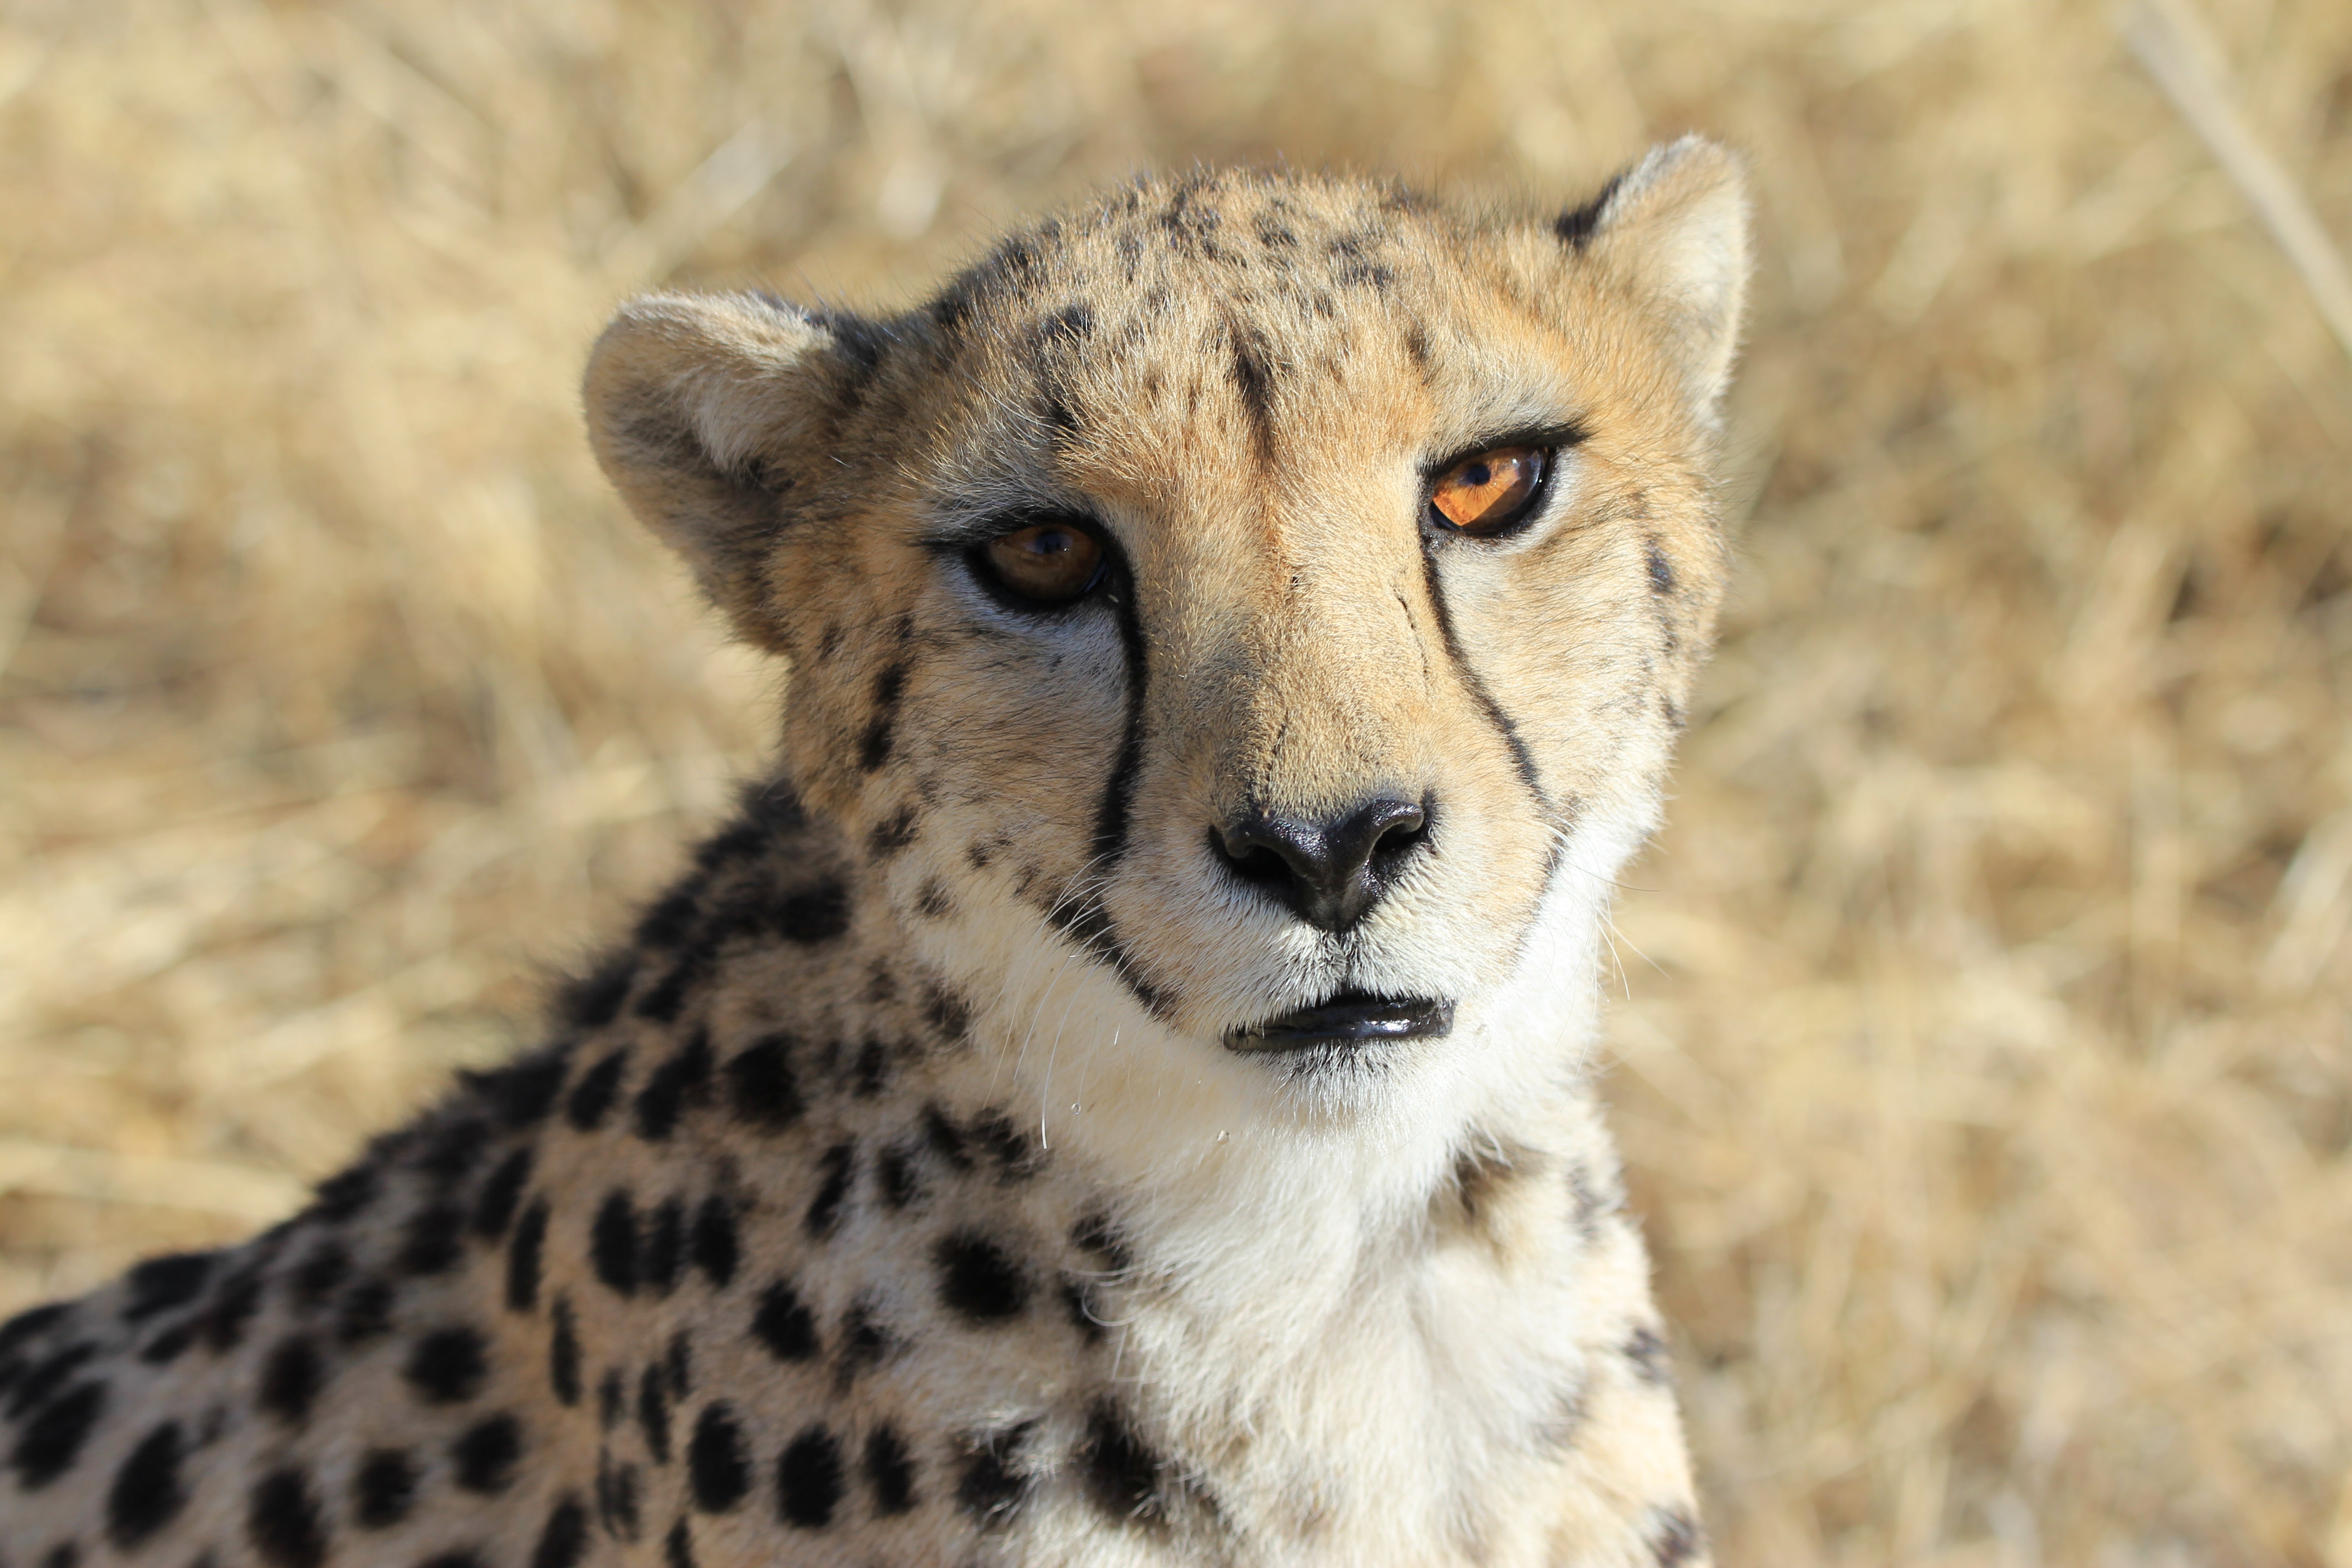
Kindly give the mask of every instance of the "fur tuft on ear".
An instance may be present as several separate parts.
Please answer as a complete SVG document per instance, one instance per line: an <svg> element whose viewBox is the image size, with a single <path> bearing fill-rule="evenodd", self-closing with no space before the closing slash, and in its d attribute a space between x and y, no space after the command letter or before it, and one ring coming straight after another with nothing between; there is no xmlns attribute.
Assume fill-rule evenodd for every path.
<svg viewBox="0 0 2352 1568"><path fill-rule="evenodd" d="M1553 226L1561 239L1664 307L1692 405L1711 423L1717 418L1737 354L1751 258L1748 205L1741 160L1727 148L1696 134L1654 147L1638 163L1613 178L1591 201L1561 216Z"/></svg>
<svg viewBox="0 0 2352 1568"><path fill-rule="evenodd" d="M583 398L593 447L603 469L638 518L687 561L707 595L755 643L777 647L780 637L766 587L765 562L786 520L793 457L809 451L835 399L834 333L825 322L769 296L656 294L624 306L595 344L584 378Z"/></svg>

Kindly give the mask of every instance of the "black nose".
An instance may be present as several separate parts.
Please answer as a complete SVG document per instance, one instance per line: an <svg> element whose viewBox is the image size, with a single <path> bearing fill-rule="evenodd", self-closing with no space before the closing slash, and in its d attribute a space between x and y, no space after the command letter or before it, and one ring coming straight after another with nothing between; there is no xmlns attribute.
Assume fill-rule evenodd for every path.
<svg viewBox="0 0 2352 1568"><path fill-rule="evenodd" d="M1212 846L1236 875L1276 898L1302 920L1324 931L1340 931L1359 921L1395 879L1407 858L1427 840L1428 810L1423 804L1382 797L1322 820L1304 820L1256 812L1211 832Z"/></svg>

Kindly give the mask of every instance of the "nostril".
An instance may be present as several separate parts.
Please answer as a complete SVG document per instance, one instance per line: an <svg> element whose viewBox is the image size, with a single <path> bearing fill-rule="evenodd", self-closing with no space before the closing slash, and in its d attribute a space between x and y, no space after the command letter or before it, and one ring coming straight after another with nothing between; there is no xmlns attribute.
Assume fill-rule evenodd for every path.
<svg viewBox="0 0 2352 1568"><path fill-rule="evenodd" d="M1400 816L1379 831L1370 852L1370 862L1376 875L1386 876L1428 839L1430 828L1427 808L1423 806L1413 809L1409 816Z"/></svg>
<svg viewBox="0 0 2352 1568"><path fill-rule="evenodd" d="M1212 828L1210 836L1213 849L1237 877L1254 885L1274 886L1287 882L1295 874L1290 863L1280 854L1263 845L1237 844L1226 834Z"/></svg>

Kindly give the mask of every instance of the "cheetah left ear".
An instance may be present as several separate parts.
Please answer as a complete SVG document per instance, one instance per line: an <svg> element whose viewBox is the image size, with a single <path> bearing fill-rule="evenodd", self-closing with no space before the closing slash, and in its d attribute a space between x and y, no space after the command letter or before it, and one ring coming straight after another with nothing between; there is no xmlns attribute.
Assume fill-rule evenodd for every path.
<svg viewBox="0 0 2352 1568"><path fill-rule="evenodd" d="M1727 148L1696 134L1653 148L1637 164L1612 179L1591 201L1561 216L1552 226L1574 251L1589 256L1664 309L1665 325L1681 364L1689 398L1704 418L1715 423L1736 360L1751 261L1748 203L1741 159Z"/></svg>
<svg viewBox="0 0 2352 1568"><path fill-rule="evenodd" d="M769 576L774 552L785 531L795 474L808 466L856 373L858 324L845 318L815 316L767 295L656 294L625 305L598 340L587 370L583 395L593 449L607 476L640 520L686 560L707 595L750 641L780 651L784 641Z"/></svg>

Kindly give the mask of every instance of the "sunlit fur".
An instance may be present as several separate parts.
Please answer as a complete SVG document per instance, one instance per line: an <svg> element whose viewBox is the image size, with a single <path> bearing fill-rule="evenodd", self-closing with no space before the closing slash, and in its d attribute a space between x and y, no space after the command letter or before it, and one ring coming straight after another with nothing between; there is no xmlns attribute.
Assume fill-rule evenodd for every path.
<svg viewBox="0 0 2352 1568"><path fill-rule="evenodd" d="M1725 575L1708 478L1747 269L1745 203L1728 154L1686 139L1565 215L1465 214L1374 183L1244 172L1141 182L1015 237L918 310L864 320L755 296L656 296L625 308L593 353L586 411L605 471L743 634L789 667L777 768L607 962L564 997L543 1050L466 1083L271 1233L0 1329L0 1562L378 1568L802 1567L891 1563L1339 1568L1698 1563L1706 1556L1645 1262L1591 1087L1601 939L1620 868L1646 836ZM1212 842L1241 813L1328 817L1376 795L1427 804L1426 840L1358 924L1324 931L1234 874ZM1548 492L1526 526L1486 541L1448 535L1427 516L1425 484L1446 460L1539 433L1558 449ZM1087 520L1115 562L1099 592L1050 612L1021 608L973 572L976 547L1042 513ZM1279 1053L1236 1051L1227 1037L1346 990L1452 1004L1444 1037ZM394 1451L415 1468L396 1518L367 1519L368 1467ZM868 1456L878 1434L900 1444L907 1489L897 1500ZM800 1327L783 1334L758 1305L788 1287Z"/></svg>

